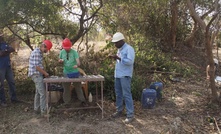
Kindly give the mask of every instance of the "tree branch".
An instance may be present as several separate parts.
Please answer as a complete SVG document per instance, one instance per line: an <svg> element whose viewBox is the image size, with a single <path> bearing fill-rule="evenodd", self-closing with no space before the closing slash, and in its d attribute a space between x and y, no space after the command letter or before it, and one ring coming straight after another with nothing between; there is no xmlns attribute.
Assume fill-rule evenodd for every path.
<svg viewBox="0 0 221 134"><path fill-rule="evenodd" d="M204 31L206 30L206 24L205 23L199 16L196 12L193 6L193 5L190 0L187 0L187 4L190 11L190 13L195 19L197 21Z"/></svg>
<svg viewBox="0 0 221 134"><path fill-rule="evenodd" d="M212 18L206 27L206 30L208 30L208 32L211 25L216 18L218 14L217 12Z"/></svg>
<svg viewBox="0 0 221 134"><path fill-rule="evenodd" d="M28 38L27 40L24 39L16 33L8 26L7 27L13 34L14 35L27 44L28 47L32 50L33 50L33 48L30 43L31 42L27 42ZM29 41L30 41L30 40L29 39Z"/></svg>

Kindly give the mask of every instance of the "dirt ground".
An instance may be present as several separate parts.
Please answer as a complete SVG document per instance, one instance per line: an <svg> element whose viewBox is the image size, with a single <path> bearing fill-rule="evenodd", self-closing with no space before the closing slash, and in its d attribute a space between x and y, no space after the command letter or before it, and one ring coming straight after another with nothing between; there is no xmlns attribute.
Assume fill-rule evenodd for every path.
<svg viewBox="0 0 221 134"><path fill-rule="evenodd" d="M115 111L114 102L105 100L104 105L104 119L101 118L101 110L97 109L86 110L58 111L58 109L54 109L51 111L51 115L48 122L47 118L42 118L34 114L33 109L33 102L34 94L28 95L18 95L19 99L25 102L17 104L11 104L6 108L0 108L1 116L0 133L3 134L53 134L55 133L60 134L110 134L122 133L120 134L148 134L171 133L206 133L204 134L212 133L217 131L215 124L211 124L208 116L215 117L218 123L220 119L218 106L210 106L208 101L207 103L209 92L201 83L179 82L181 83L174 83L172 87L165 87L164 98L162 102L157 102L155 109L142 109L140 102L135 102L135 120L130 124L126 124L122 121L126 118L124 117L113 119L109 117Z"/></svg>
<svg viewBox="0 0 221 134"><path fill-rule="evenodd" d="M221 124L220 111L220 106L209 102L210 94L211 94L205 83L204 78L196 78L194 79L183 79L179 82L172 82L168 85L164 85L163 92L163 102L157 102L155 108L151 109L142 109L139 101L134 101L135 109L135 120L129 124L124 123L125 116L115 119L110 118L110 116L115 110L114 102L109 101L105 98L104 103L104 119L101 118L101 110L96 109L65 111L60 111L56 108L51 110L49 121L46 119L34 114L33 109L33 102L34 94L18 94L18 98L24 102L16 104L11 104L9 100L8 101L9 106L5 108L0 107L0 134L73 134L212 134L218 133ZM22 54L25 55L30 53L20 51L18 55ZM26 62L27 58L22 60Z"/></svg>

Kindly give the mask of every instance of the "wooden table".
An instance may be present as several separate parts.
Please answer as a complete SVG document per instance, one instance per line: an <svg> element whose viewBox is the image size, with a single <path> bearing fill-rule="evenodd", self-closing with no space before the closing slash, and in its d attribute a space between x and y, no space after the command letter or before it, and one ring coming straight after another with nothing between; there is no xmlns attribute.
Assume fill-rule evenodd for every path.
<svg viewBox="0 0 221 134"><path fill-rule="evenodd" d="M73 108L69 108L66 110L79 109L87 109L96 108L100 108L102 112L102 119L103 117L103 83L105 79L104 78L102 75L88 75L84 76L80 76L79 78L74 78L58 77L54 77L44 78L44 80L43 80L46 86L46 94L47 92L46 99L46 104L48 117L49 117L50 107L49 105L50 101L49 103L50 91L48 95L47 91L48 93L48 86L49 88L48 84L51 83L55 83L72 82L96 82L96 104L98 105L94 106L83 107ZM101 101L99 104L98 99L98 88L97 83L100 82L101 87L100 92L101 90Z"/></svg>

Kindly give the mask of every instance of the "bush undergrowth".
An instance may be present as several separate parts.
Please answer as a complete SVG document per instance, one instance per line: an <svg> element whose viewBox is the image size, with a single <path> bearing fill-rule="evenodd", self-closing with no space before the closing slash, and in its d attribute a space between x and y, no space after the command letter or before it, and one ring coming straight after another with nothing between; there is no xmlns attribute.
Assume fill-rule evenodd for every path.
<svg viewBox="0 0 221 134"><path fill-rule="evenodd" d="M148 87L152 82L160 81L167 85L168 78L173 77L188 77L194 72L195 72L194 68L176 60L174 60L171 53L163 53L159 47L154 42L145 42L135 44L131 45L135 48L136 55L134 67L134 72L132 80L131 89L133 96L134 100L140 100L141 94L143 89ZM105 77L104 88L104 94L107 99L115 100L114 85L114 73L115 61L108 58L108 55L115 54L117 50L113 44L107 42L106 46L98 51L94 49L95 44L90 46L89 52L82 53L80 58L81 64L81 68L88 74L100 74ZM52 75L56 75L61 76L62 74L62 66L58 62L58 52L52 52L46 56L45 61L45 67L48 72ZM33 92L33 89L35 89L34 84L30 78L27 78L27 70L23 70L23 73L18 73L17 71L16 77L17 81L16 85L20 92L29 92L27 91ZM93 88L94 86L93 84L89 85ZM26 79L20 79L24 77ZM89 91L93 91L90 88ZM25 77L21 76L24 75Z"/></svg>

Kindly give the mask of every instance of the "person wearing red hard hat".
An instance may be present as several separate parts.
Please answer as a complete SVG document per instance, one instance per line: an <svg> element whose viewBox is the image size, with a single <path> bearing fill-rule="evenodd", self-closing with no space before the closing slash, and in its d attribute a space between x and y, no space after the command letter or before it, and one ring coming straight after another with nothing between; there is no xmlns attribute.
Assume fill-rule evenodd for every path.
<svg viewBox="0 0 221 134"><path fill-rule="evenodd" d="M43 42L45 45L48 51L50 51L51 47L52 49L52 44L50 40L44 40Z"/></svg>
<svg viewBox="0 0 221 134"><path fill-rule="evenodd" d="M59 58L59 63L63 64L63 71L64 77L74 78L79 76L79 72L78 68L80 65L79 55L77 51L73 49L71 49L72 45L71 41L67 38L65 38L62 42L62 48L64 48L60 51ZM73 83L78 98L82 103L83 106L87 105L86 102L85 97L84 97L80 82L78 82ZM63 89L64 87L63 99L66 104L70 102L71 98L71 94L70 87L71 83L62 83Z"/></svg>
<svg viewBox="0 0 221 134"><path fill-rule="evenodd" d="M28 76L31 77L35 84L36 92L35 90L34 106L34 110L36 114L40 114L40 112L42 116L46 115L46 95L45 86L43 82L43 78L45 77L49 77L49 74L44 70L43 63L43 54L48 52L52 47L52 44L50 40L45 40L41 43L40 47L37 48L32 51L29 60L29 67Z"/></svg>
<svg viewBox="0 0 221 134"><path fill-rule="evenodd" d="M67 38L65 38L62 42L62 48L65 50L70 50L72 46L72 45L71 41Z"/></svg>

